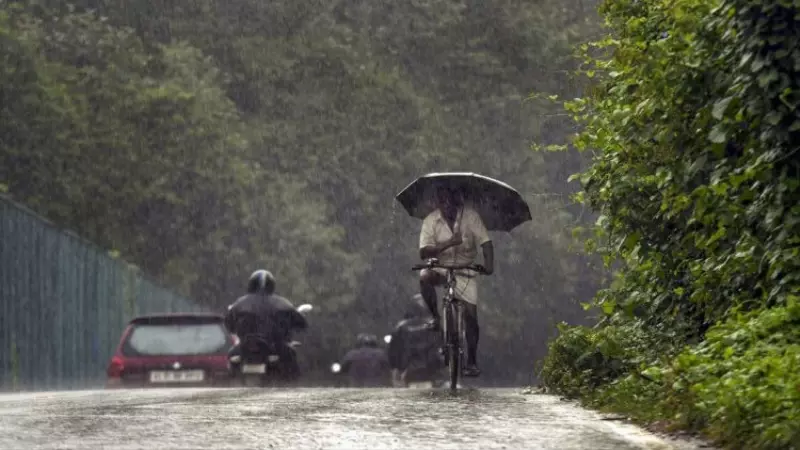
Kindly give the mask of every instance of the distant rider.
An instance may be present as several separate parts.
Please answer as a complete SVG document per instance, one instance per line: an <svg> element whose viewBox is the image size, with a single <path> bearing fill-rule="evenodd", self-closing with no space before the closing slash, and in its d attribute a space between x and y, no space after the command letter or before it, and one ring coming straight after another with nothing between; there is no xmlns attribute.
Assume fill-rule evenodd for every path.
<svg viewBox="0 0 800 450"><path fill-rule="evenodd" d="M390 370L388 358L385 351L378 346L378 341L375 335L362 333L357 336L357 347L349 351L343 358L341 364L341 373L349 375L351 387L383 387L389 385L389 380Z"/></svg>
<svg viewBox="0 0 800 450"><path fill-rule="evenodd" d="M247 294L241 297L229 306L224 319L225 327L232 333L238 336L240 340L229 352L229 357L241 354L240 346L247 336L257 336L269 342L278 344L278 348L286 352L283 356L287 357L288 371L291 375L299 375L299 367L293 350L287 346L292 339L292 332L296 330L306 330L307 322L304 316L298 312L292 303L285 298L274 294L276 285L274 277L269 271L261 269L252 273L248 282Z"/></svg>
<svg viewBox="0 0 800 450"><path fill-rule="evenodd" d="M391 367L393 384L398 387L406 387L410 382L421 381L436 382L438 373L444 366L440 351L442 342L440 333L432 330L427 325L430 318L421 294L415 294L403 318L396 326L392 333L388 349L388 354Z"/></svg>
<svg viewBox="0 0 800 450"><path fill-rule="evenodd" d="M471 207L465 204L462 193L458 190L442 186L436 190L435 197L437 208L424 219L421 229L419 247L420 259L438 258L441 265L465 265L474 264L479 248L482 249L484 265L479 270L486 275L493 273L494 257L494 248L485 226L479 214ZM463 300L465 329L467 345L467 363L464 369L464 376L479 377L480 371L477 365L477 350L479 338L479 329L477 313L478 293L476 275L473 271L460 270L456 272L456 281L455 292L457 297ZM436 286L444 285L446 272L443 268L430 269L420 271L420 291L433 317L430 323L431 329L440 330L440 315L437 305Z"/></svg>

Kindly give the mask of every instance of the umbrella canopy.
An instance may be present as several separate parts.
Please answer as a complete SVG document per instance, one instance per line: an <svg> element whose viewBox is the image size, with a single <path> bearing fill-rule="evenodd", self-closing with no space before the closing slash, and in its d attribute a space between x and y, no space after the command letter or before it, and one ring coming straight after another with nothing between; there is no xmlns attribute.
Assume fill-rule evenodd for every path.
<svg viewBox="0 0 800 450"><path fill-rule="evenodd" d="M418 178L399 193L396 198L411 216L422 219L436 209L434 195L439 186L460 190L463 194L466 203L471 204L479 214L488 230L510 231L519 225L532 219L528 205L522 198L518 191L507 184L495 179L471 172L446 172L444 173L430 173Z"/></svg>

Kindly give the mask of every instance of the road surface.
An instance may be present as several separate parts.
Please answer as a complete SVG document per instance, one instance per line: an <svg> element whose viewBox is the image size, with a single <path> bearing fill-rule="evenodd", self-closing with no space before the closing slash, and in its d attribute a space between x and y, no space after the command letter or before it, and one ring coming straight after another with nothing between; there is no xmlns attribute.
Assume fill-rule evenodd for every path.
<svg viewBox="0 0 800 450"><path fill-rule="evenodd" d="M454 397L445 391L378 389L319 389L285 390L229 389L172 389L54 392L0 395L0 449L36 448L41 449L90 448L139 449L192 449L295 448L302 449L455 448L560 449L624 450L631 449L685 449L698 448L685 443L666 442L631 425L600 419L599 415L547 395L522 395L519 390L497 389L466 391Z"/></svg>

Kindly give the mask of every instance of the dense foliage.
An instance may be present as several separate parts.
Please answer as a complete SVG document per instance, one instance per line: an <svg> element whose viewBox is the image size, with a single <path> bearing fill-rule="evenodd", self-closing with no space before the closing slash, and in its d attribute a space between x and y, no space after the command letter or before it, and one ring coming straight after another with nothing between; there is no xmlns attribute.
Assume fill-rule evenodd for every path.
<svg viewBox="0 0 800 450"><path fill-rule="evenodd" d="M566 176L580 168L579 155L531 154L528 141L559 142L572 130L567 117L524 100L531 89L576 96L579 88L569 81L571 46L596 29L592 2L582 0L529 2L515 0L475 1L428 0L409 3L384 1L248 0L169 2L150 0L76 0L74 7L59 1L0 1L0 182L16 199L120 255L163 282L214 308L222 308L242 292L246 275L261 265L277 274L280 292L294 301L317 304L314 329L304 340L307 355L322 368L349 346L358 330L383 334L398 318L417 283L408 268L415 260L419 221L407 217L392 196L417 176L429 171L472 170L505 180L522 191L536 220L508 235L496 235L497 273L482 284L483 360L487 380L528 381L533 360L542 356L554 320L580 320L583 314L575 300L593 292L594 274L571 247L567 231L582 210L568 204Z"/></svg>
<svg viewBox="0 0 800 450"><path fill-rule="evenodd" d="M659 420L704 431L732 448L796 448L800 440L800 380L797 369L800 358L800 323L798 319L800 219L800 161L796 154L800 140L800 4L791 1L699 0L606 0L600 8L612 35L587 49L586 76L600 77L589 95L565 105L585 127L574 142L578 148L593 150L592 166L578 176L584 189L579 197L600 214L588 243L615 270L613 282L598 294L594 303L605 317L596 328L563 327L561 336L552 344L542 375L552 388L608 408L630 412L645 420Z"/></svg>

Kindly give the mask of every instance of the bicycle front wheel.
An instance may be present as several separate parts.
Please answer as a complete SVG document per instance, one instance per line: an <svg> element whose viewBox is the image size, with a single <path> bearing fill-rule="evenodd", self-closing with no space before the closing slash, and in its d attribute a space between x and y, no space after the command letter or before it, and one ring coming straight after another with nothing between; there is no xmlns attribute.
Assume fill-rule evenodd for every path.
<svg viewBox="0 0 800 450"><path fill-rule="evenodd" d="M460 324L458 319L457 308L451 302L447 312L447 318L449 325L447 332L448 362L450 385L451 392L455 392L457 389L462 368L461 366L462 358L461 359Z"/></svg>

